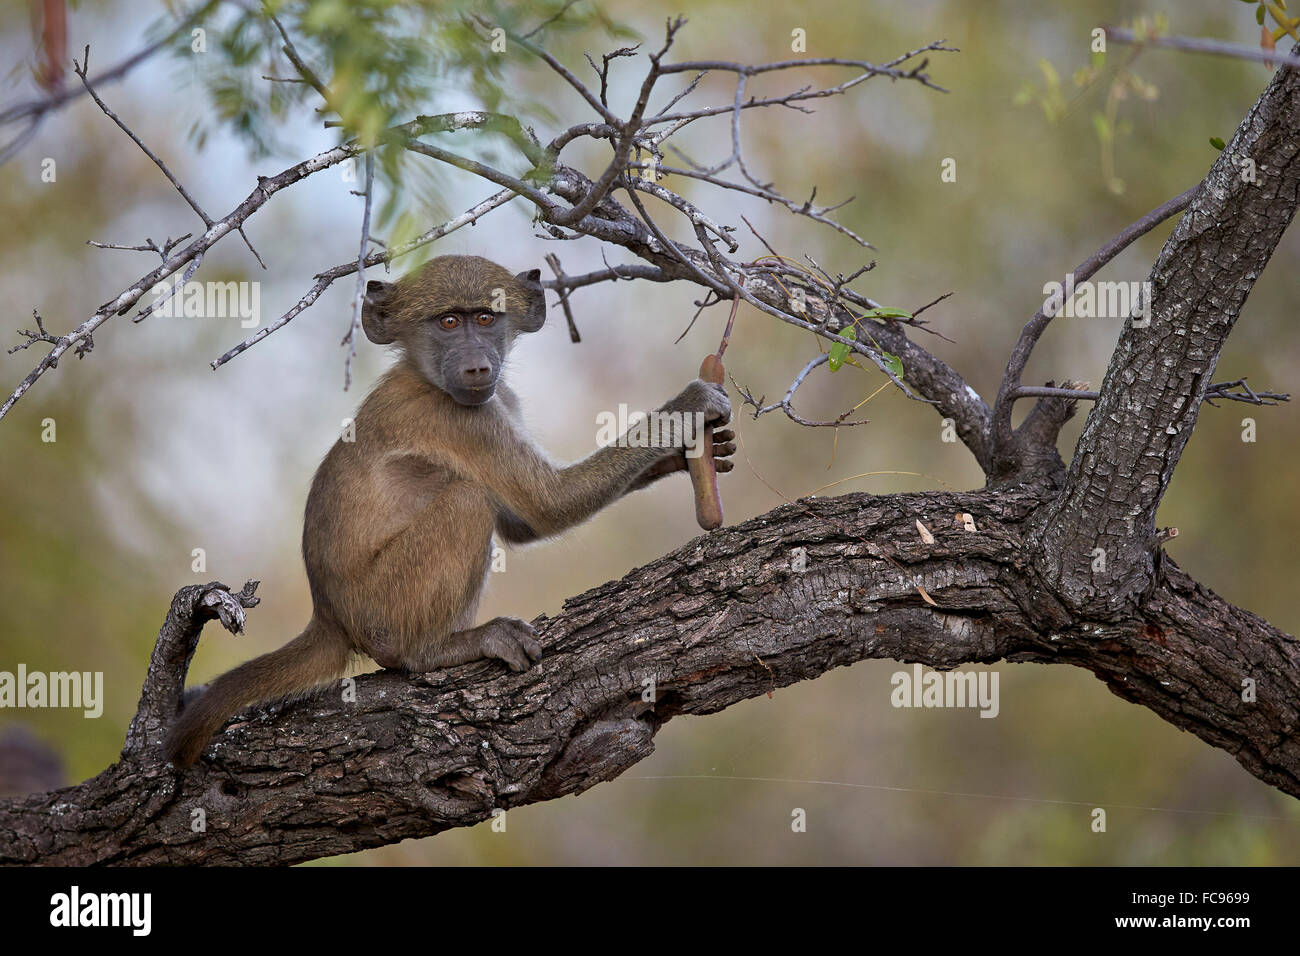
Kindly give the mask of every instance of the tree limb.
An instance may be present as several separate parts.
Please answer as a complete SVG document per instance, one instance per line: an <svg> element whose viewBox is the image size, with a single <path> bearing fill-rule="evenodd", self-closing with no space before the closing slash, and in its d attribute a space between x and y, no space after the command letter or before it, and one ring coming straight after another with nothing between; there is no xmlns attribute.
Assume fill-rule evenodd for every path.
<svg viewBox="0 0 1300 956"><path fill-rule="evenodd" d="M1150 323L1127 319L1100 391L1077 445L1062 494L1045 510L1036 533L1038 568L1051 589L1077 602L1102 601L1114 614L1131 605L1156 582L1156 554L1150 547L1156 511L1195 425L1221 351L1255 283L1300 204L1300 70L1279 70L1221 154L1164 246L1149 276L1152 295ZM1248 177L1242 164L1253 161L1257 175Z"/></svg>
<svg viewBox="0 0 1300 956"><path fill-rule="evenodd" d="M0 802L0 864L287 864L388 844L482 821L498 811L576 793L615 777L652 752L655 733L675 715L709 713L866 658L887 658L944 668L1003 660L1074 664L1092 671L1118 693L1235 755L1247 770L1290 794L1300 795L1300 644L1191 581L1167 559L1161 583L1132 616L1118 621L1072 613L1038 586L1024 555L1026 520L1051 492L1042 485L873 497L861 494L794 502L740 525L717 530L626 576L567 601L560 616L535 620L545 656L520 675L486 661L420 676L384 671L355 679L355 702L344 701L337 684L308 700L247 711L228 724L198 765L183 773L160 761L160 720L173 708L198 628L214 603L234 615L252 594L232 595L218 584L181 589L163 628L127 749L118 763L77 787ZM1240 688L1247 677L1258 682L1258 702L1243 704ZM806 571L791 570L794 548L806 549ZM959 511L972 516L977 530L969 532L953 518ZM939 606L925 605L913 586L920 581ZM918 518L933 532L933 545L916 535ZM194 831L195 810L202 810L206 830Z"/></svg>

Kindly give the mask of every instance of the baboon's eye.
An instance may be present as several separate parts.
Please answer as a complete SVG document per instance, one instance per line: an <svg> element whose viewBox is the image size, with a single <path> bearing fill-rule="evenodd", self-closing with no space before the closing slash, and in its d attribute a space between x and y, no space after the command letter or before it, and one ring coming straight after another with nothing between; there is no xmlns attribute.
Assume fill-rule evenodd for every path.
<svg viewBox="0 0 1300 956"><path fill-rule="evenodd" d="M477 315L476 318L477 323L481 326L489 326L494 322L496 317L494 313L488 312L482 312Z"/></svg>
<svg viewBox="0 0 1300 956"><path fill-rule="evenodd" d="M445 314L437 318L438 323L442 329L452 330L458 327L461 321L457 315L451 314Z"/></svg>

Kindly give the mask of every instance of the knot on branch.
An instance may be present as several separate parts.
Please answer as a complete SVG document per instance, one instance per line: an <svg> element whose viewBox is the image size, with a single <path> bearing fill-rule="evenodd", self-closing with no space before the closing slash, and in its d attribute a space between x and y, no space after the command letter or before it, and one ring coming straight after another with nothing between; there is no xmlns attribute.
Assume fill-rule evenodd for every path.
<svg viewBox="0 0 1300 956"><path fill-rule="evenodd" d="M571 793L579 793L602 781L611 779L654 751L653 738L656 728L645 720L629 717L596 719L573 737L565 748L544 772L536 788L536 799L548 799Z"/></svg>
<svg viewBox="0 0 1300 956"><path fill-rule="evenodd" d="M177 590L159 633L142 690L139 705L129 727L123 752L123 756L140 754L157 745L167 725L179 710L189 665L195 652L203 624L215 618L232 634L243 632L246 618L245 610L256 606L261 600L254 594L260 582L249 580L237 593L221 582L187 586Z"/></svg>
<svg viewBox="0 0 1300 956"><path fill-rule="evenodd" d="M1031 475L1046 478L1056 488L1064 482L1065 466L1057 448L1057 442L1061 429L1076 413L1079 400L1062 394L1047 394L1040 397L1021 425L1012 432L1009 441L995 446L989 484L1002 483L1019 480ZM1078 392L1083 399L1090 384L1068 380L1058 385L1050 379L1041 391Z"/></svg>

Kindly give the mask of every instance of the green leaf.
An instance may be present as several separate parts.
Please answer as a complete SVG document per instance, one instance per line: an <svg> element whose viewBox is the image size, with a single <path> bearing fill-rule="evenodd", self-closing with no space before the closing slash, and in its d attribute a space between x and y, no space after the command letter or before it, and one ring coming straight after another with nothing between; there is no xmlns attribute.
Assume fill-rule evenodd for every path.
<svg viewBox="0 0 1300 956"><path fill-rule="evenodd" d="M1226 145L1223 139L1216 137L1210 137L1209 142L1216 150L1222 151Z"/></svg>
<svg viewBox="0 0 1300 956"><path fill-rule="evenodd" d="M913 317L911 313L903 310L891 308L880 307L867 311L863 316L882 319L909 319Z"/></svg>
<svg viewBox="0 0 1300 956"><path fill-rule="evenodd" d="M1109 123L1102 113L1095 111L1092 115L1092 121L1099 140L1104 143L1108 141L1112 138L1112 131Z"/></svg>
<svg viewBox="0 0 1300 956"><path fill-rule="evenodd" d="M1262 4L1257 8L1256 15L1257 24L1263 25L1265 18L1265 9Z"/></svg>
<svg viewBox="0 0 1300 956"><path fill-rule="evenodd" d="M843 343L836 343L831 346L829 353L829 365L831 373L838 371L848 357L850 350L850 346ZM856 330L852 325L838 333L839 338L851 341L856 341Z"/></svg>
<svg viewBox="0 0 1300 956"><path fill-rule="evenodd" d="M901 380L903 376L904 370L903 364L900 357L887 352L882 351L882 355L885 360L885 363L895 377Z"/></svg>

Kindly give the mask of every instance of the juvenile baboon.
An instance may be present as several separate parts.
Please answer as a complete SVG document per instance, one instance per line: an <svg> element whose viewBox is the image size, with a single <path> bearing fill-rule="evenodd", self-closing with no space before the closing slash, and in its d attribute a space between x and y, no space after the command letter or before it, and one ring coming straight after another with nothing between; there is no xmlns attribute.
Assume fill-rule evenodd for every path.
<svg viewBox="0 0 1300 956"><path fill-rule="evenodd" d="M605 446L574 465L558 466L535 446L522 424L518 399L500 378L503 361L518 334L540 330L546 314L538 269L516 275L479 256L442 256L394 283L369 281L362 315L364 331L373 343L398 347L400 359L366 398L355 418L355 441L338 440L317 469L307 500L302 547L313 604L313 615L302 633L279 650L260 656L218 677L177 719L165 741L166 756L180 767L194 763L210 738L235 711L253 703L298 694L340 676L355 653L367 655L383 667L419 672L494 657L519 672L538 659L542 651L528 622L503 616L474 627L476 611L489 569L493 531L510 544L548 537L575 526L630 491L686 467L685 451L692 439L689 423L724 425L731 412L724 386L696 380L658 410L668 423L655 446L626 442ZM731 470L732 434L722 430L713 436L718 471Z"/></svg>

